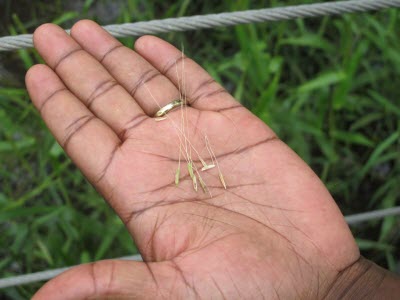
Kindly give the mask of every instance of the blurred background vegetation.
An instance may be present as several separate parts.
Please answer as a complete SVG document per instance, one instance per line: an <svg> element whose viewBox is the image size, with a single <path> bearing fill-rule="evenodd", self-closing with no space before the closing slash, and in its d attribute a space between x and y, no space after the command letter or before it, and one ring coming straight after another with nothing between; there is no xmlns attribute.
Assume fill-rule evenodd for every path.
<svg viewBox="0 0 400 300"><path fill-rule="evenodd" d="M181 33L168 33L160 36L180 47L184 45L186 54L198 61L240 101L274 129L315 171L327 186L345 215L375 209L400 206L400 10L393 9L372 13L249 25ZM65 155L48 131L30 102L24 84L24 75L29 66L42 61L34 49L0 53L0 278L136 253L135 247L120 221ZM231 11L316 2L307 0L297 1L227 1L193 1L189 0L167 1L126 0L110 1L93 0L57 1L0 0L0 36L33 32L38 25L50 21L68 29L79 19L90 18L104 25L108 24ZM400 250L400 218L390 217L384 220L369 222L352 228L363 254L386 268L399 272ZM0 290L0 299L27 299L41 284ZM134 38L120 39L131 48Z"/></svg>

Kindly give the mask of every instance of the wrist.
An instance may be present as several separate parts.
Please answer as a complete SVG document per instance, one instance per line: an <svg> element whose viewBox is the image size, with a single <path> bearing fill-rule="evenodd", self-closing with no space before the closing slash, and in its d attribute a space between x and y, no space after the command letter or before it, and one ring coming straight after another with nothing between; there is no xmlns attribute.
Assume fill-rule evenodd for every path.
<svg viewBox="0 0 400 300"><path fill-rule="evenodd" d="M394 299L400 295L400 277L397 275L389 271L362 257L360 257L357 261L338 274L334 282L326 295L325 299Z"/></svg>

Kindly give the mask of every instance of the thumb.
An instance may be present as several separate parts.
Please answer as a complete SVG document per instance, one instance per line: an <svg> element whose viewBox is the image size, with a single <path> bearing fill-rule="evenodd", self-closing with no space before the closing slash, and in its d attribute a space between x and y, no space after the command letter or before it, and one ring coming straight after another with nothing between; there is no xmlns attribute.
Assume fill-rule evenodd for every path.
<svg viewBox="0 0 400 300"><path fill-rule="evenodd" d="M161 263L151 263L121 260L105 260L93 263L81 265L73 268L61 274L47 283L34 295L33 300L58 299L58 300L81 299L152 299L156 298L159 292L160 283L162 287L162 278L168 278L168 268Z"/></svg>

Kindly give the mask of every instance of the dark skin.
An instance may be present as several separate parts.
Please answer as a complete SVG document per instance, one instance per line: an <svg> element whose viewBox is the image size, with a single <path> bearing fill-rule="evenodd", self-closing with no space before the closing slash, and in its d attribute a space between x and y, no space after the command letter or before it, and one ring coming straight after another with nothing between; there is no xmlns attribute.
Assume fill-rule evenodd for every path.
<svg viewBox="0 0 400 300"><path fill-rule="evenodd" d="M137 40L134 50L124 47L94 22L81 20L72 29L70 38L60 27L46 23L34 33L34 43L47 65L35 65L26 74L26 84L32 100L56 139L75 163L122 219L144 258L144 262L109 260L76 267L45 284L33 299L146 299L165 298L246 299L311 299L345 297L366 274L376 274L374 292L398 280L390 274L360 257L359 251L344 218L327 190L312 170L261 121L238 103L199 66L171 45L155 37L146 36ZM179 90L186 95L191 107L187 108L189 140L204 159L210 161L204 138L205 133L211 143L227 185L224 190L216 168L201 174L212 195L194 190L183 160L179 186L175 185L174 178L179 158L179 138L174 123L179 124L181 116L180 109L168 113L168 120L156 122L152 117L157 110L179 96ZM198 158L194 155L195 163L199 165Z"/></svg>

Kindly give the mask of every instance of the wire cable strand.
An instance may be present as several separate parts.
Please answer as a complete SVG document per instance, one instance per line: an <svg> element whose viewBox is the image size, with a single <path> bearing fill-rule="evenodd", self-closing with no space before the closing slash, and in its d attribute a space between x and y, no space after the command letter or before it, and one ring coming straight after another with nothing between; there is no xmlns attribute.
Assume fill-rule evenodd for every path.
<svg viewBox="0 0 400 300"><path fill-rule="evenodd" d="M29 284L42 281L46 281L57 276L65 271L73 267L65 267L63 268L53 269L27 274L1 279L0 280L0 289L4 288ZM135 255L133 256L129 256L118 258L116 259L125 260L130 260L141 261L142 259L140 255Z"/></svg>
<svg viewBox="0 0 400 300"><path fill-rule="evenodd" d="M379 210L350 215L345 217L346 222L350 225L354 225L367 221L374 220L390 216L400 215L400 205L399 207L395 207Z"/></svg>
<svg viewBox="0 0 400 300"><path fill-rule="evenodd" d="M269 21L276 21L310 17L316 17L377 10L393 7L400 7L400 0L352 0L348 1L340 1L324 3L307 4L292 6L243 11L224 13L165 19L131 23L108 25L102 26L115 37L138 36L149 34L155 34L175 31L181 31L194 30L236 25ZM11 51L20 49L33 47L32 34L25 34L23 35L0 37L0 51Z"/></svg>

